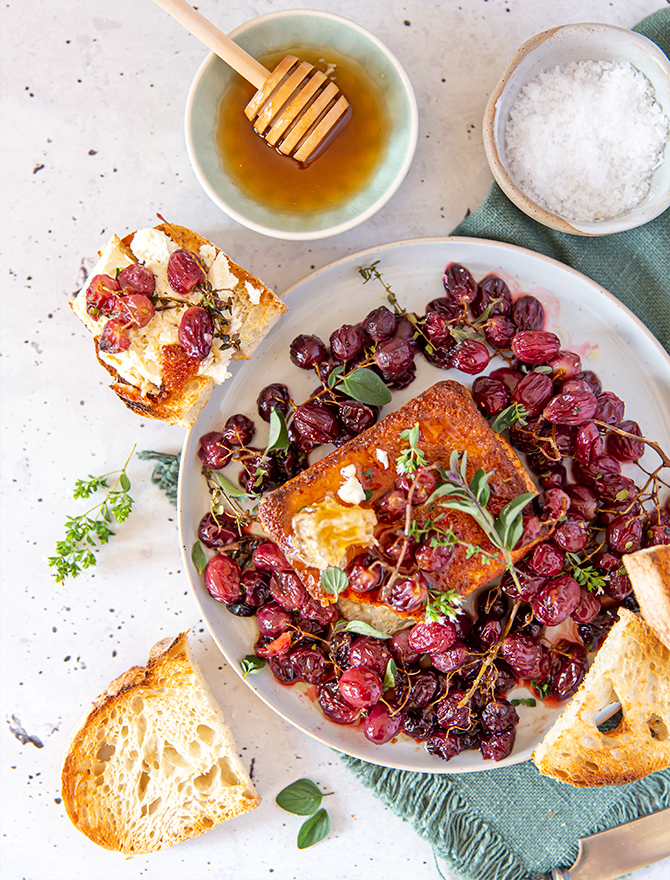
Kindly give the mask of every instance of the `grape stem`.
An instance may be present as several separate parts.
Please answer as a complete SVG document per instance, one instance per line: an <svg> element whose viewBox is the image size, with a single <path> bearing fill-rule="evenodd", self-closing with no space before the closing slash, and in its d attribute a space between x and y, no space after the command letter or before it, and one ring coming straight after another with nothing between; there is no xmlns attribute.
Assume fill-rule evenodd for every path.
<svg viewBox="0 0 670 880"><path fill-rule="evenodd" d="M658 442L650 440L646 437L631 433L620 428L611 425L598 419L594 419L594 423L600 428L630 439L637 441L641 441L654 450L659 456L662 462L662 466L670 468L670 459Z"/></svg>

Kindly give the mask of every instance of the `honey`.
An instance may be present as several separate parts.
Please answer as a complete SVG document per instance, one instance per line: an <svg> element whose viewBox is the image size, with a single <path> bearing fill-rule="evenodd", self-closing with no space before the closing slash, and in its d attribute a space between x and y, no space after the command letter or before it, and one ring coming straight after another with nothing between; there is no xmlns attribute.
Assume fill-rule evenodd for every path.
<svg viewBox="0 0 670 880"><path fill-rule="evenodd" d="M269 69L273 69L285 55L292 54L322 70L335 82L350 103L353 112L347 124L324 150L306 165L284 156L257 134L243 110L255 92L254 87L237 75L221 97L216 125L216 139L221 162L226 173L247 197L268 208L291 214L319 213L340 206L366 186L383 160L390 131L390 122L381 88L357 61L334 51L298 46L258 58Z"/></svg>

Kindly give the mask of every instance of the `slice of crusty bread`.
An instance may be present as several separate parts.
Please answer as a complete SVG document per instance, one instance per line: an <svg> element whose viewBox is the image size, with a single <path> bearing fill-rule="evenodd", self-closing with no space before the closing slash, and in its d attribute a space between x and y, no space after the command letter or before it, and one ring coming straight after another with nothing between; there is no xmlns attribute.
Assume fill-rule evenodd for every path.
<svg viewBox="0 0 670 880"><path fill-rule="evenodd" d="M578 787L625 784L670 766L670 651L641 618L624 608L619 608L619 619L612 628L576 694L533 754L533 760L541 773ZM599 732L595 719L599 712L617 701L621 703L622 719L616 730Z"/></svg>
<svg viewBox="0 0 670 880"><path fill-rule="evenodd" d="M666 646L670 649L670 545L658 545L623 556L623 562L633 587L642 615Z"/></svg>
<svg viewBox="0 0 670 880"><path fill-rule="evenodd" d="M222 299L231 298L231 327L227 332L239 338L239 350L223 349L215 338L210 356L202 362L188 355L177 341L177 328L187 306L199 304L193 297L181 308L172 308L161 312L160 327L154 317L145 328L130 328L131 347L128 351L115 354L99 351L98 340L107 321L88 316L86 309L87 283L70 304L94 337L97 359L115 380L110 387L129 408L140 415L190 428L207 402L214 387L226 378L228 361L249 358L263 338L288 308L263 283L234 262L216 246L192 230L174 224L162 223L154 228L167 237L172 249L184 248L204 260L209 273L218 256L223 260L224 288L220 295ZM139 259L133 249L136 231L120 239L115 236L100 254L101 261L92 274L109 274ZM168 248L158 248L151 267L157 279L166 288L155 293L172 295L166 276Z"/></svg>
<svg viewBox="0 0 670 880"><path fill-rule="evenodd" d="M103 848L130 854L151 853L198 835L235 816L258 807L260 799L236 752L235 744L221 712L191 654L185 632L174 638L160 641L151 650L146 668L136 666L115 680L95 702L70 740L62 772L62 795L68 815L79 830Z"/></svg>

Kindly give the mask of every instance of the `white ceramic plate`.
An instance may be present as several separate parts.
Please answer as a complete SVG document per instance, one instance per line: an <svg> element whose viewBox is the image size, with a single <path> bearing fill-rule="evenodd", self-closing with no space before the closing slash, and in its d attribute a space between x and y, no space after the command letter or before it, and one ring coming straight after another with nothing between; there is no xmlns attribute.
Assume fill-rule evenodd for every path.
<svg viewBox="0 0 670 880"><path fill-rule="evenodd" d="M364 284L357 268L379 260L379 268L405 308L422 313L428 301L443 294L442 274L447 263L458 262L469 268L477 280L492 272L506 280L514 296L528 292L540 298L546 310L546 327L560 335L564 348L580 353L584 368L597 371L605 390L615 390L627 403L627 415L640 423L646 435L670 448L670 358L637 318L604 289L586 277L553 260L515 246L469 238L429 238L387 244L355 254L312 273L285 293L290 312L271 332L249 362L236 362L232 377L216 389L184 444L179 487L180 534L185 564L194 595L214 639L232 667L241 675L239 661L252 651L258 633L254 618L237 618L210 597L190 557L200 519L209 510L209 500L197 453L200 436L221 427L229 416L239 411L255 418L258 430L254 445L263 447L267 438L267 425L258 418L255 403L259 391L270 382L285 382L296 400L304 400L315 388L314 374L294 367L287 356L290 343L298 333L315 333L327 342L331 332L344 323L357 323L373 308L386 302L384 292L377 280ZM314 689L304 685L285 687L267 669L246 678L247 685L275 711L304 732L338 750L370 762L402 769L446 773L482 770L526 760L558 713L540 703L534 708L519 706L520 719L513 755L498 764L482 760L478 751L465 751L447 764L427 754L423 747L406 737L379 747L368 742L359 728L337 725L326 719L313 699ZM474 378L430 366L419 354L417 378L409 388L396 393L386 413L441 379L454 378L469 386ZM648 453L650 463L656 454Z"/></svg>

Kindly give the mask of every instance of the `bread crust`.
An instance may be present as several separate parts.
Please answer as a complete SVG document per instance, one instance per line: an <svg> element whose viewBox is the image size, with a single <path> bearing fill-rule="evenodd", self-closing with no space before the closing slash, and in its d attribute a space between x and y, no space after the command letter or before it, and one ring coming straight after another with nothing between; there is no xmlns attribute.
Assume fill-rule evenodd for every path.
<svg viewBox="0 0 670 880"><path fill-rule="evenodd" d="M625 784L670 766L670 652L645 621L621 606L618 620L612 628L575 696L533 753L533 761L542 774L577 787ZM598 713L617 701L621 703L622 720L616 729L606 732L599 731L595 721Z"/></svg>
<svg viewBox="0 0 670 880"><path fill-rule="evenodd" d="M187 355L179 345L165 345L161 351L161 373L163 380L161 387L154 392L146 392L123 377L112 364L107 363L100 355L96 337L95 348L97 360L113 378L112 389L129 409L141 416L185 427L191 427L206 404L216 383L209 377L196 375L201 364L198 360ZM241 322L239 334L241 348L233 354L232 360L248 359L266 333L288 309L282 301L255 277L228 258L229 270L238 283L231 295ZM222 251L198 233L185 227L164 222L153 228L162 232L178 245L196 254L206 245L215 248L217 255ZM122 247L132 260L136 261L132 251L132 243L136 232L131 232L121 240ZM259 292L259 303L253 304L246 293L248 284ZM80 295L85 295L85 287Z"/></svg>
<svg viewBox="0 0 670 880"><path fill-rule="evenodd" d="M154 852L210 830L221 822L255 808L261 802L236 753L233 738L192 656L185 632L157 643L150 651L146 667L134 666L120 676L94 701L69 740L62 769L62 797L69 819L93 842L109 850L132 854ZM229 776L225 791L188 810L189 762L200 780L218 769ZM186 751L179 737L198 743L199 725L205 724L215 735L216 752L199 747L201 754ZM141 802L146 790L148 802L159 791L168 808L151 815L151 804ZM141 753L134 756L123 738L139 724L140 728L134 748ZM137 764L141 756L143 770L136 785L136 776L127 770L128 762ZM182 749L175 764L165 763L168 750L174 754L177 747Z"/></svg>
<svg viewBox="0 0 670 880"><path fill-rule="evenodd" d="M371 498L360 503L362 508L370 508L393 484L398 475L395 466L397 457L407 445L400 433L420 423L419 447L425 452L428 463L448 467L452 451L467 451L467 470L469 480L479 467L494 473L488 484L492 491L488 508L495 517L511 499L527 492L536 492L536 488L511 446L499 435L494 432L478 410L469 391L456 381L446 380L434 385L267 496L259 504L258 517L264 529L277 543L292 564L311 594L325 605L334 600L319 587L320 570L308 566L295 556L296 551L292 541L292 519L302 508L318 502L328 493L335 497L344 480L340 472L345 465L355 464L359 478L364 471L370 473ZM467 595L502 572L504 565L495 561L485 566L477 556L467 560L464 546L455 548L449 563L442 571L433 573L439 589L453 589L462 595ZM457 530L462 540L495 551L484 533L471 517L458 511L448 511L441 522ZM370 594L359 594L350 590L342 594L356 603L367 604L372 601ZM417 519L421 524L435 514L434 507L417 508ZM388 468L379 459L376 450L381 450L388 455ZM362 549L351 548L349 556L353 556ZM517 558L527 552L527 547L515 554Z"/></svg>
<svg viewBox="0 0 670 880"><path fill-rule="evenodd" d="M670 545L658 545L641 550L635 553L623 556L623 562L629 577L643 617L665 645L670 649Z"/></svg>

